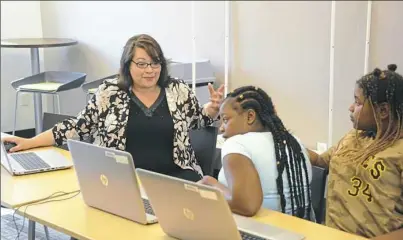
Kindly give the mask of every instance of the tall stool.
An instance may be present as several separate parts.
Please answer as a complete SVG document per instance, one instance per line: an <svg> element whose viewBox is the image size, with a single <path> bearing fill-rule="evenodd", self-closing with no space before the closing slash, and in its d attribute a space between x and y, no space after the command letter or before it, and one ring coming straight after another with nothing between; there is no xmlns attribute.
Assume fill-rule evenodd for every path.
<svg viewBox="0 0 403 240"><path fill-rule="evenodd" d="M51 94L57 98L58 106L58 111L60 114L60 102L58 93L60 92L67 91L72 89L79 88L84 82L86 77L85 73L62 71L47 71L27 77L13 81L11 84L16 91L16 95L14 117L14 121L13 136L15 134L17 119L18 98L20 93L25 92L32 93ZM41 116L39 126L42 128L43 125ZM42 132L42 129L36 129L36 132ZM54 106L55 108L55 101L53 101ZM34 106L35 109L39 106ZM41 110L42 106L40 106Z"/></svg>

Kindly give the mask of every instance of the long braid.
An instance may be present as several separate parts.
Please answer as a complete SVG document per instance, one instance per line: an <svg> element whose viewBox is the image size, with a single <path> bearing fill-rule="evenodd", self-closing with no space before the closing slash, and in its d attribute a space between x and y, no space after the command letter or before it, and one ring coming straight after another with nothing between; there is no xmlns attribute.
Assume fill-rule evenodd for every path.
<svg viewBox="0 0 403 240"><path fill-rule="evenodd" d="M305 200L304 187L303 180L301 172L301 164L305 170L306 180L305 178L308 188L308 200L310 205L311 200L309 186L309 180L305 158L301 149L300 145L291 134L287 131L282 122L278 116L274 111L271 112L267 111L270 113L265 116L268 116L268 119L273 118L274 124L278 126L282 139L285 139L284 145L287 145L288 151L290 158L288 162L285 158L286 164L290 163L292 172L293 170L292 182L297 184L290 184L290 189L294 189L294 194L290 195L292 203L296 195L297 215L299 217L304 217L305 209ZM262 89L258 89L258 93L269 103L266 107L272 106L272 109L275 110L271 100L268 96ZM310 208L309 206L307 215L310 216ZM295 171L292 169L295 164ZM287 154L283 157L287 158ZM289 184L291 180L288 178ZM293 203L291 208L294 208ZM281 144L284 140L279 143Z"/></svg>
<svg viewBox="0 0 403 240"><path fill-rule="evenodd" d="M299 160L303 162L302 165L304 171L305 177L305 182L307 183L309 183L309 179L308 170L306 163L303 161L305 158L304 153L303 155L303 150L302 150L300 145L298 144L296 144L296 148L294 149L299 149L298 153L299 157L297 158L302 160ZM308 184L308 190L307 188L308 197L307 195L309 205L308 206L308 210L307 215L310 216L311 214L311 206L310 208L311 202L311 192L309 187L310 185ZM305 197L304 200L305 202ZM304 187L303 185L302 187Z"/></svg>
<svg viewBox="0 0 403 240"><path fill-rule="evenodd" d="M273 137L274 136L276 136L273 141L277 142L277 149L274 150L280 152L280 157L277 161L278 168L281 167L286 169L286 174L290 189L291 200L292 214L293 215L295 215L295 209L294 204L295 196L295 192L292 184L290 184L292 181L289 163L287 159L287 155L286 150L284 146L286 145L286 141L279 130L277 129L271 119L266 116L265 116L261 118L263 119L262 120L267 122L267 126L271 129ZM278 178L282 178L282 174L283 172L279 173L278 174ZM283 192L283 184L280 184L282 185L277 187L282 189Z"/></svg>
<svg viewBox="0 0 403 240"><path fill-rule="evenodd" d="M298 206L299 204L295 187L291 182L295 183L295 176L293 176L293 166L292 161L288 161L287 154L285 146L287 146L287 142L286 135L282 133L285 129L282 123L276 125L277 120L276 117L270 117L272 113L267 105L263 104L261 117L263 123L267 122L267 127L272 130L272 135L277 137L274 140L278 143L277 146L280 153L280 162L278 159L278 167L284 168L285 166L287 179L289 183L291 199L292 215L296 215L295 210L295 205ZM258 103L263 102L264 104L265 100L261 94L254 92L250 92L251 97L255 97ZM278 178L282 178L282 171L281 174L279 172ZM281 181L281 189L283 189L283 185ZM244 95L248 96L248 91ZM291 156L291 154L288 155Z"/></svg>
<svg viewBox="0 0 403 240"><path fill-rule="evenodd" d="M304 217L299 214L298 207L300 204L298 197L299 195L296 188L295 184L290 184L291 183L295 183L296 181L294 166L294 161L292 151L287 143L289 142L287 134L285 134L286 130L283 124L274 112L274 106L271 112L269 105L272 106L271 99L260 89L257 90L258 94L257 97L259 102L267 102L271 104L263 105L263 111L261 117L263 123L267 122L266 127L272 130L272 135L275 136L275 141L278 148L277 150L281 154L278 162L278 166L286 169L286 174L288 183L289 183L291 200L292 214L300 217ZM278 178L282 180L282 172L280 172ZM289 162L287 156L287 151L286 146L288 149L288 155L290 158ZM283 185L281 180L281 184L279 187L283 190ZM297 206L297 213L295 213L295 206Z"/></svg>
<svg viewBox="0 0 403 240"><path fill-rule="evenodd" d="M277 161L277 165L278 175L276 180L278 193L280 197L280 201L282 212L285 212L286 203L283 186L283 174L285 169L288 183L290 190L292 214L302 218L305 216L310 217L310 213L311 197L309 180L305 157L303 153L300 145L294 137L289 133L276 113L271 99L262 89L251 86L248 86L239 88L228 94L228 97L235 98L244 110L249 109L255 110L261 122L272 134L274 142L275 154ZM306 199L302 174L304 169L305 178L305 182L308 189L308 194L307 198L309 207L306 213L305 199Z"/></svg>
<svg viewBox="0 0 403 240"><path fill-rule="evenodd" d="M277 188L280 195L280 197L282 201L282 212L285 212L286 201L285 198L283 184L283 179L282 174L283 176L284 169L286 169L286 173L287 179L290 183L290 175L289 168L288 164L283 161L285 154L286 154L284 150L283 143L283 142L276 129L272 132L273 136L273 139L275 143L275 150L277 158L277 165L278 175L276 180L277 184ZM290 188L291 199L292 211L293 216L294 214L294 204L293 193ZM271 120L267 120L268 125L270 126L274 126L274 125Z"/></svg>
<svg viewBox="0 0 403 240"><path fill-rule="evenodd" d="M297 172L301 172L301 168L297 159L296 153L293 150L292 152L292 148L291 144L287 144L288 151L290 155L290 158L292 155L292 159L290 159L290 164L291 166L295 165L295 171L293 171L293 182L297 184L294 185L296 192L297 199L296 197L297 202L297 206L301 206L297 208L297 216L303 217L304 211L305 206L301 203L305 202L303 200L303 191L301 188L301 183L302 185L301 178L301 174L299 175L295 173ZM296 162L293 164L291 163ZM288 139L287 142L289 142Z"/></svg>
<svg viewBox="0 0 403 240"><path fill-rule="evenodd" d="M306 165L302 162L301 161L305 159L301 148L299 144L298 144L294 141L293 141L290 143L294 146L291 147L294 149L300 150L296 152L294 150L295 157L298 161L297 165L299 169L298 172L301 172L303 168L305 175L305 179L308 184L309 180L308 173ZM302 174L298 174L299 178L299 186L301 194L302 204L302 206L305 206L305 197L303 193L304 191L304 187L303 182L304 180ZM308 200L310 203L310 193L308 190ZM308 216L310 216L310 209L312 208L308 208ZM301 209L302 213L304 212L303 209ZM301 170L301 166L302 164L302 168Z"/></svg>
<svg viewBox="0 0 403 240"><path fill-rule="evenodd" d="M297 209L297 216L300 216L300 210L298 206L300 206L300 200L299 198L301 193L298 190L299 181L298 183L298 177L296 177L296 173L297 169L294 169L294 161L296 161L294 157L294 153L291 148L290 144L286 144L288 141L289 143L288 138L286 134L284 134L284 144L287 148L288 152L289 161L288 161L291 168L291 174L292 182L295 183L292 187L290 184L290 188L293 192L293 194L291 196L295 198Z"/></svg>

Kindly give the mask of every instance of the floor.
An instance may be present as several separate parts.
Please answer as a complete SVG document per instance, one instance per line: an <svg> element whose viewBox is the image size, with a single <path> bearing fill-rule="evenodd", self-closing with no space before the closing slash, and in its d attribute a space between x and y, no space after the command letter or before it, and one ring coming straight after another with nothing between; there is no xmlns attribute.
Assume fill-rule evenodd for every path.
<svg viewBox="0 0 403 240"><path fill-rule="evenodd" d="M15 222L13 220L13 211L5 208L1 208L1 240L14 240L19 239L24 240L28 238L27 232L28 228L28 219L25 219L25 223L23 224L23 217L19 215L14 214ZM50 240L70 240L70 237L64 234L49 228L49 234ZM36 240L46 240L44 229L43 225L36 223ZM19 237L17 231L16 224L20 232Z"/></svg>

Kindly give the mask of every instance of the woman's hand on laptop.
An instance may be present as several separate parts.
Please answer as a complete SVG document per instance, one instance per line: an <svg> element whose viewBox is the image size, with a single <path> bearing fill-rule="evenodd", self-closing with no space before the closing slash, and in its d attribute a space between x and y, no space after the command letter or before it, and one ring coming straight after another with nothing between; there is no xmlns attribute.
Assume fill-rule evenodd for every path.
<svg viewBox="0 0 403 240"><path fill-rule="evenodd" d="M221 191L226 199L228 199L231 197L231 193L229 189L224 185L218 181L218 180L213 177L209 176L204 176L203 179L199 180L197 183L205 185L211 186Z"/></svg>
<svg viewBox="0 0 403 240"><path fill-rule="evenodd" d="M197 183L205 185L214 186L218 183L217 179L214 178L210 176L204 176L202 179L197 182Z"/></svg>
<svg viewBox="0 0 403 240"><path fill-rule="evenodd" d="M6 137L1 140L3 142L9 142L17 144L9 150L10 153L19 151L26 150L32 148L33 148L34 144L33 145L32 139L23 138L14 136L9 136L11 137Z"/></svg>
<svg viewBox="0 0 403 240"><path fill-rule="evenodd" d="M2 140L4 142L9 142L14 143L17 145L16 146L10 149L10 153L34 148L41 147L51 146L55 144L55 141L53 136L52 129L50 129L32 138L23 138L15 136L4 137Z"/></svg>

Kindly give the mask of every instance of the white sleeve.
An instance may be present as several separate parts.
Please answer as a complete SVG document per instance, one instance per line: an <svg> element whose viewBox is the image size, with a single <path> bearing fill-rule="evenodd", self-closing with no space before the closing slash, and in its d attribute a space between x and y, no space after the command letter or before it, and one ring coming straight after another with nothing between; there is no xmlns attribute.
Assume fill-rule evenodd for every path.
<svg viewBox="0 0 403 240"><path fill-rule="evenodd" d="M226 140L223 145L221 150L221 154L222 160L226 155L231 154L240 154L245 156L249 158L250 159L252 159L251 153L248 149L246 145L241 142L240 139L242 136L236 136Z"/></svg>

